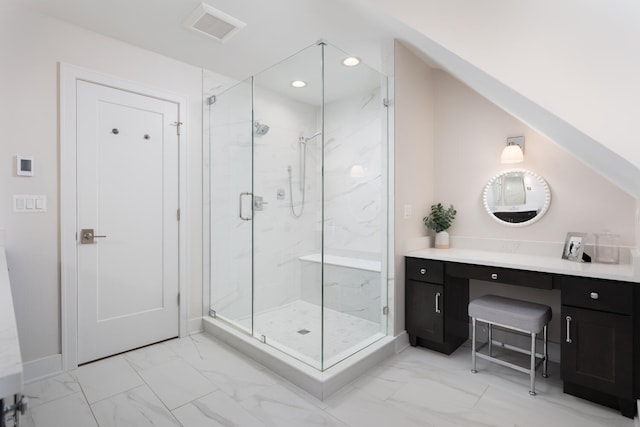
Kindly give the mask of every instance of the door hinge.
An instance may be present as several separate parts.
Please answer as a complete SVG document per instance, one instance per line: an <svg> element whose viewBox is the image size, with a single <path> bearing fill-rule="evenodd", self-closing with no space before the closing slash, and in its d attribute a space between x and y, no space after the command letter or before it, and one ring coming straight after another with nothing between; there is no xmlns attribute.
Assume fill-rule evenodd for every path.
<svg viewBox="0 0 640 427"><path fill-rule="evenodd" d="M383 101L383 106L385 107L389 107L390 103L389 99L388 98L384 98Z"/></svg>
<svg viewBox="0 0 640 427"><path fill-rule="evenodd" d="M389 311L388 306L384 306L382 309L383 316L384 315L388 315Z"/></svg>
<svg viewBox="0 0 640 427"><path fill-rule="evenodd" d="M213 96L209 96L211 97L207 98L208 105L213 105L216 101L216 97L215 95Z"/></svg>
<svg viewBox="0 0 640 427"><path fill-rule="evenodd" d="M171 126L176 126L176 130L178 137L180 134L180 129L182 124L183 126L183 122L177 121L172 123L171 122Z"/></svg>
<svg viewBox="0 0 640 427"><path fill-rule="evenodd" d="M180 213L180 209L177 209L177 221L180 221L180 215L181 217Z"/></svg>
<svg viewBox="0 0 640 427"><path fill-rule="evenodd" d="M177 296L177 302L179 306L180 304L180 293L178 293Z"/></svg>

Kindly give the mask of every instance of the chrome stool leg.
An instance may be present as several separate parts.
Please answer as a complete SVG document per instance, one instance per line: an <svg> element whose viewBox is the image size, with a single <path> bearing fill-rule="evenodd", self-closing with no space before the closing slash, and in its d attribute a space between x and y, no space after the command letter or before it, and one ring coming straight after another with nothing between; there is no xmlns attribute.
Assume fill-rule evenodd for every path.
<svg viewBox="0 0 640 427"><path fill-rule="evenodd" d="M492 343L493 339L492 328L492 323L488 323L488 352L489 356L492 356Z"/></svg>
<svg viewBox="0 0 640 427"><path fill-rule="evenodd" d="M548 372L547 370L548 366L547 361L548 363L548 355L547 338L548 340L547 331L547 324L545 324L543 331L543 351L544 355L543 366L543 371L542 375L544 378L548 378Z"/></svg>
<svg viewBox="0 0 640 427"><path fill-rule="evenodd" d="M471 372L473 373L477 373L476 366L476 318L472 316L472 367Z"/></svg>
<svg viewBox="0 0 640 427"><path fill-rule="evenodd" d="M531 332L531 341L530 374L530 389L529 393L532 397L536 395L535 388L536 360L536 355L535 357L536 349L536 333Z"/></svg>

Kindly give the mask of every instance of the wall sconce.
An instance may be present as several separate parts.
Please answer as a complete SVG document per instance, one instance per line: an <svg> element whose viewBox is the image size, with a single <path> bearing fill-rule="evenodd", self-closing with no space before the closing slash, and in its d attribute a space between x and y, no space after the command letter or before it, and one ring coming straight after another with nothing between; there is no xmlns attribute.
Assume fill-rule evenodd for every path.
<svg viewBox="0 0 640 427"><path fill-rule="evenodd" d="M519 163L524 161L523 152L524 154L524 136L520 136L516 137L507 137L507 146L503 150L501 156L501 164L508 164Z"/></svg>

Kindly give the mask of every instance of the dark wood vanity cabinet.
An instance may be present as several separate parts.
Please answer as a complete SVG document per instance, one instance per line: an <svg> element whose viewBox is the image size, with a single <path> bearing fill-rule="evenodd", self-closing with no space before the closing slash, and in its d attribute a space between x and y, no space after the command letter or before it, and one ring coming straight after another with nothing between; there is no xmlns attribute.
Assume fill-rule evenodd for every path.
<svg viewBox="0 0 640 427"><path fill-rule="evenodd" d="M408 280L406 291L406 325L411 346L416 346L418 338L440 344L444 344L444 326L442 309L443 295L443 286L431 283Z"/></svg>
<svg viewBox="0 0 640 427"><path fill-rule="evenodd" d="M635 411L634 382L634 318L634 286L630 283L575 277L562 277L560 281L562 294L562 312L561 373L565 392L619 409L626 416L633 417Z"/></svg>
<svg viewBox="0 0 640 427"><path fill-rule="evenodd" d="M469 338L469 319L467 313L470 279L542 289L561 289L561 374L565 392L594 402L619 409L624 416L633 417L636 411L636 399L640 399L640 283L609 280L487 265L419 258L406 257L406 326L411 346L420 345L449 355Z"/></svg>
<svg viewBox="0 0 640 427"><path fill-rule="evenodd" d="M411 346L419 345L448 354L450 354L468 338L468 318L466 311L468 300L468 283L452 278L447 278L447 284L445 288L445 263L441 261L428 260L416 258L406 258L405 317L407 331ZM460 310L463 305L465 310Z"/></svg>

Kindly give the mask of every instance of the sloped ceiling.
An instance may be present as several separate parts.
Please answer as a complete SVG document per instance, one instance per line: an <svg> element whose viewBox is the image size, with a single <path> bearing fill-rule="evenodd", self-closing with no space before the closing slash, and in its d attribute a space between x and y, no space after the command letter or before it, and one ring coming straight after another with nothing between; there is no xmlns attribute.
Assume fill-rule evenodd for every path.
<svg viewBox="0 0 640 427"><path fill-rule="evenodd" d="M451 73L489 99L565 148L631 195L640 198L640 137L637 129L640 122L640 54L640 3L634 0L607 2L575 0L556 1L462 0L422 0L418 2L410 0L362 0L386 15L406 25L400 36L416 53L428 55Z"/></svg>
<svg viewBox="0 0 640 427"><path fill-rule="evenodd" d="M0 0L21 2L41 12L123 41L238 79L255 74L321 39L360 57L371 66L381 69L381 42L397 37L427 60L435 62L493 102L558 143L630 194L640 199L640 142L636 128L640 120L640 54L640 3L635 0L608 2L576 0L528 0L515 2L511 0L420 0L281 0L259 1L233 0L203 0L208 4L246 23L246 27L224 45L183 28L182 22L201 1L194 0Z"/></svg>

